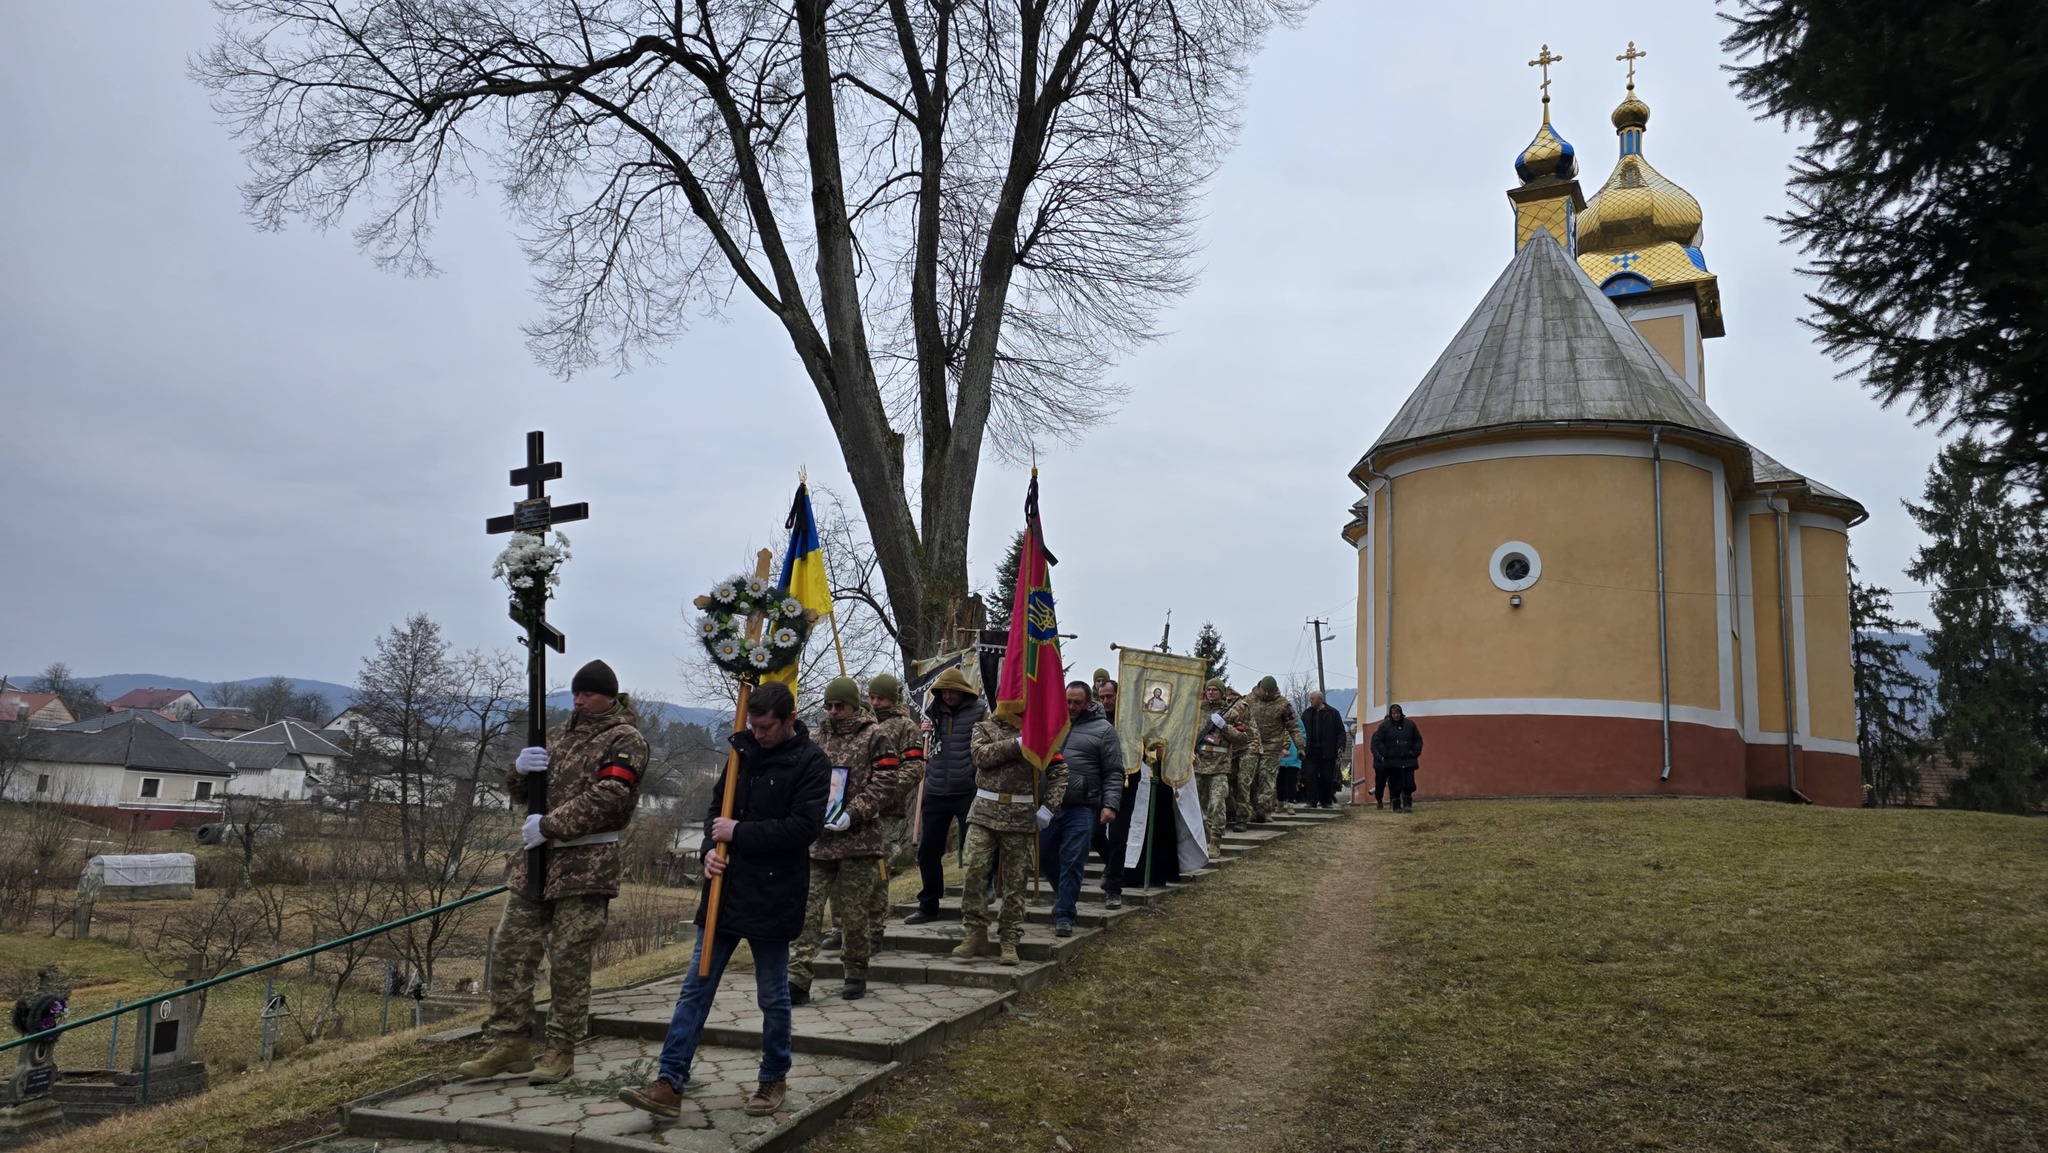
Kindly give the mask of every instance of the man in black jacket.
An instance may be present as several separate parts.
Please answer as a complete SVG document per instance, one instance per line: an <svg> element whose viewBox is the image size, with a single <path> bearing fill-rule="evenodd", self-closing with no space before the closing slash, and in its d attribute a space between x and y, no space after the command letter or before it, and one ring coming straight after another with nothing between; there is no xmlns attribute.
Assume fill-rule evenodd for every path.
<svg viewBox="0 0 2048 1153"><path fill-rule="evenodd" d="M1124 783L1124 766L1119 737L1094 700L1089 683L1077 680L1066 686L1070 727L1061 751L1067 765L1067 784L1060 809L1040 835L1040 860L1057 864L1053 917L1055 936L1071 936L1087 857L1096 830L1111 826L1121 805Z"/></svg>
<svg viewBox="0 0 2048 1153"><path fill-rule="evenodd" d="M1338 758L1348 752L1345 726L1341 713L1327 705L1323 692L1310 693L1308 708L1301 715L1307 745L1302 751L1310 788L1309 797L1311 806L1317 808L1333 808L1338 779Z"/></svg>
<svg viewBox="0 0 2048 1153"><path fill-rule="evenodd" d="M923 727L928 741L923 799L920 805L920 836L918 858L922 881L917 910L905 917L905 924L921 924L935 919L945 889L944 862L950 830L957 821L964 845L967 815L975 798L975 768L971 758L971 735L987 709L958 668L948 668L933 682L935 695Z"/></svg>
<svg viewBox="0 0 2048 1153"><path fill-rule="evenodd" d="M752 690L747 729L732 736L738 766L732 818L719 816L725 789L723 773L713 790L702 846L706 887L696 916L698 939L661 1053L657 1078L644 1087L622 1090L620 1100L661 1117L679 1117L682 1091L725 966L742 939L748 943L754 961L757 1002L763 1014L763 1054L757 1091L744 1108L749 1116L770 1116L783 1105L792 1058L791 1000L788 979L789 946L803 931L810 873L808 850L822 830L832 767L795 716L795 702L787 686L771 681ZM724 876L708 977L698 977L710 878Z"/></svg>
<svg viewBox="0 0 2048 1153"><path fill-rule="evenodd" d="M1407 718L1399 704L1391 704L1386 717L1376 729L1371 739L1371 751L1375 761L1376 776L1383 766L1395 812L1413 812L1412 796L1415 790L1415 776L1423 746L1423 738L1414 722Z"/></svg>

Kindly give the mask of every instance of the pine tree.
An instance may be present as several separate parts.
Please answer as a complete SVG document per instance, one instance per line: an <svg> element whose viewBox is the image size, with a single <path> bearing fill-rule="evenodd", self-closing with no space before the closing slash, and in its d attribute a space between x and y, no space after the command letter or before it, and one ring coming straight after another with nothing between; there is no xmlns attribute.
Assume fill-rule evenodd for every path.
<svg viewBox="0 0 2048 1153"><path fill-rule="evenodd" d="M1967 436L1943 449L1930 469L1922 505L1906 504L1909 512L1929 538L1907 571L1912 578L1935 585L1928 659L1936 678L1932 733L1945 756L1966 775L1952 787L1947 803L1973 808L2025 813L2039 805L2048 789L2048 644L2027 611L2039 612L2039 592L2028 593L2041 569L2045 535L2039 513L2015 502L2010 484L1987 464L1988 450Z"/></svg>
<svg viewBox="0 0 2048 1153"><path fill-rule="evenodd" d="M991 629L1007 629L1010 624L1017 580L1025 543L1025 531L1017 530L1003 559L997 567L994 584L985 599L987 606L987 627Z"/></svg>
<svg viewBox="0 0 2048 1153"><path fill-rule="evenodd" d="M1226 679L1228 670L1227 647L1212 622L1205 621L1201 627L1193 648L1193 655L1207 660L1205 679Z"/></svg>
<svg viewBox="0 0 2048 1153"><path fill-rule="evenodd" d="M1859 745L1866 786L1873 804L1884 805L1907 804L1919 784L1919 767L1930 749L1917 720L1926 710L1928 687L1904 662L1911 646L1894 638L1908 627L1893 615L1890 590L1857 582L1852 560L1850 594L1853 669Z"/></svg>
<svg viewBox="0 0 2048 1153"><path fill-rule="evenodd" d="M1862 365L1871 390L1888 406L1904 398L1917 414L1995 433L1992 461L2022 483L2048 496L2048 262L2048 127L2041 78L2048 61L2048 25L2036 0L1743 0L1723 47L1738 57L1734 86L1761 114L1810 130L1789 185L1797 209L1776 221L1812 258L1818 287L1812 324L1830 355Z"/></svg>

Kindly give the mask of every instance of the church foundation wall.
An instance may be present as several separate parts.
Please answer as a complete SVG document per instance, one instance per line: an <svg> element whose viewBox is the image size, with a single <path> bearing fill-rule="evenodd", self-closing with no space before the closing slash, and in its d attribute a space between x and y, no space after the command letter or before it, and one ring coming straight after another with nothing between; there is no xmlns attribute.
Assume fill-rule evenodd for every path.
<svg viewBox="0 0 2048 1153"><path fill-rule="evenodd" d="M1424 736L1425 750L1417 777L1418 797L1485 797L1564 795L1660 795L1740 797L1747 795L1745 743L1735 730L1681 722L1672 724L1672 779L1659 780L1662 764L1661 722L1635 718L1515 714L1487 715L1415 716ZM1354 779L1363 785L1354 794L1368 797L1372 773L1369 747L1360 745Z"/></svg>
<svg viewBox="0 0 2048 1153"><path fill-rule="evenodd" d="M1854 755L1823 752L1801 748L1798 753L1799 791L1814 804L1841 807L1859 807L1862 803L1862 773L1860 759ZM1783 743L1763 743L1746 745L1746 771L1747 795L1758 799L1791 800Z"/></svg>

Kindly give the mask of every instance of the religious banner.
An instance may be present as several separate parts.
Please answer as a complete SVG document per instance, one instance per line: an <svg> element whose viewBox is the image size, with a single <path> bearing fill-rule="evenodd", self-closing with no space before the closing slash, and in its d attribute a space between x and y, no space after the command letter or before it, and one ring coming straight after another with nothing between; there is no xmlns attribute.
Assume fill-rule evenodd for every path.
<svg viewBox="0 0 2048 1153"><path fill-rule="evenodd" d="M1119 648L1117 731L1127 765L1145 765L1126 847L1126 867L1146 867L1146 853L1173 852L1182 873L1200 868L1208 862L1198 791L1193 780L1193 757L1207 662L1202 658L1143 649Z"/></svg>

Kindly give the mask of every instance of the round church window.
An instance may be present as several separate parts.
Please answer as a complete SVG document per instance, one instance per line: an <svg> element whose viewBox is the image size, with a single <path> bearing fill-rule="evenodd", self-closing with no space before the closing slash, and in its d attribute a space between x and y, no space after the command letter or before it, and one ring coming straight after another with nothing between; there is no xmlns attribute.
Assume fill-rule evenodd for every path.
<svg viewBox="0 0 2048 1153"><path fill-rule="evenodd" d="M1536 584L1541 572L1541 558L1535 549L1524 542L1510 541L1499 546L1491 556L1489 576L1497 588L1509 592L1520 592Z"/></svg>

